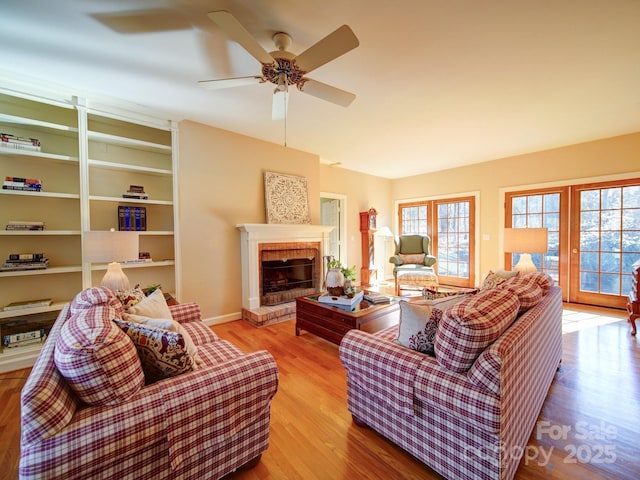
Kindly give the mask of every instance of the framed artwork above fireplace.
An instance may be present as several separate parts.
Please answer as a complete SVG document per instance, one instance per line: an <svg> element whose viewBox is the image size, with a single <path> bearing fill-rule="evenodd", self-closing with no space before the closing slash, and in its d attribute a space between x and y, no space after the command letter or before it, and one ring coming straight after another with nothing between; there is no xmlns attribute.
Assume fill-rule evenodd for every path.
<svg viewBox="0 0 640 480"><path fill-rule="evenodd" d="M266 214L268 224L307 224L311 223L308 200L308 190L307 179L302 177L271 172L265 172L265 192Z"/></svg>

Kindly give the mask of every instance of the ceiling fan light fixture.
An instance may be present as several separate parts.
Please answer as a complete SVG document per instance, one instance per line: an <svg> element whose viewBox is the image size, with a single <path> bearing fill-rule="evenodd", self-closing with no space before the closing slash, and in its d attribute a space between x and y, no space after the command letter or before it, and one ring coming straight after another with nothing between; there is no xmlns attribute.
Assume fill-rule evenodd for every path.
<svg viewBox="0 0 640 480"><path fill-rule="evenodd" d="M282 72L280 72L278 76L278 80L276 88L274 93L283 92L288 92L288 81L286 73Z"/></svg>

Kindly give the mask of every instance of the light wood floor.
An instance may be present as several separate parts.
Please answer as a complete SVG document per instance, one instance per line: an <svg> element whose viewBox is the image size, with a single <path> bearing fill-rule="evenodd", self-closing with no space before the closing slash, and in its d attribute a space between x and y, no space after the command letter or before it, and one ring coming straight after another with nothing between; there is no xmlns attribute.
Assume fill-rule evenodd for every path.
<svg viewBox="0 0 640 480"><path fill-rule="evenodd" d="M640 419L640 351L637 338L631 336L624 312L600 309L589 309L568 305L565 311L565 326L563 364L552 386L528 445L527 458L522 460L516 479L640 479L639 443ZM437 479L438 475L371 430L354 425L346 407L345 373L338 357L338 347L308 333L295 337L293 320L258 329L242 320L214 327L218 335L233 342L246 351L267 349L275 356L280 372L280 386L272 405L271 442L260 463L252 470L231 475L229 480L298 479L310 480L403 479ZM29 369L0 375L0 479L16 479L19 453L19 394ZM563 429L571 428L564 439L560 433Z"/></svg>

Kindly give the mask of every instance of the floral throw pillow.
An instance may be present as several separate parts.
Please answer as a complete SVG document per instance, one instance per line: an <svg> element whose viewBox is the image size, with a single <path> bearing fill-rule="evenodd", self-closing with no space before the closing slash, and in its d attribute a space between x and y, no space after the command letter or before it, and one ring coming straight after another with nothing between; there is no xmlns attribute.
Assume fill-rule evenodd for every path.
<svg viewBox="0 0 640 480"><path fill-rule="evenodd" d="M434 355L434 342L437 329L439 323L445 310L451 306L461 302L467 295L456 295L436 300L418 301L413 302L403 301L400 302L400 316L399 331L396 342L403 346L425 354Z"/></svg>
<svg viewBox="0 0 640 480"><path fill-rule="evenodd" d="M146 297L142 289L138 285L135 288L127 290L121 291L116 292L116 295L122 304L125 310L126 310L141 302Z"/></svg>
<svg viewBox="0 0 640 480"><path fill-rule="evenodd" d="M133 342L138 353L147 384L194 370L196 366L195 359L189 354L187 345L183 336L179 333L122 320L114 319L113 321L126 333Z"/></svg>

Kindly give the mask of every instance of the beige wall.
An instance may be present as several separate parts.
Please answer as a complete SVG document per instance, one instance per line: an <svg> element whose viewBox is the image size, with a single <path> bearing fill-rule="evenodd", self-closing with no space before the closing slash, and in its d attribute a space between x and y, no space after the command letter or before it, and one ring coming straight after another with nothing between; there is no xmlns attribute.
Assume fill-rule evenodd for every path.
<svg viewBox="0 0 640 480"><path fill-rule="evenodd" d="M490 269L503 265L503 253L500 248L500 240L504 216L504 191L530 188L547 185L573 184L622 177L640 177L640 133L627 135L555 149L501 159L489 162L434 173L394 180L391 191L392 202L423 197L434 197L459 193L479 192L480 204L476 206L479 211L479 238L477 243L480 257L479 278Z"/></svg>

